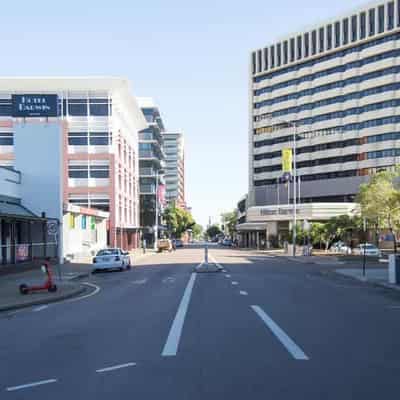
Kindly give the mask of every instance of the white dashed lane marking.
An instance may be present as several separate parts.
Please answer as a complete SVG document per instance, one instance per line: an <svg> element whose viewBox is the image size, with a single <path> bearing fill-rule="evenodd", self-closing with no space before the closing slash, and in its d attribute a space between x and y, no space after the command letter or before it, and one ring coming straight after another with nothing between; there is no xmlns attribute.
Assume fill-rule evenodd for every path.
<svg viewBox="0 0 400 400"><path fill-rule="evenodd" d="M238 285L238 283L239 282L235 281L230 282L233 284L231 285Z"/></svg>
<svg viewBox="0 0 400 400"><path fill-rule="evenodd" d="M97 373L102 373L116 370L129 367L136 366L136 363L132 362L130 362L128 363L122 364L108 367L96 370Z"/></svg>
<svg viewBox="0 0 400 400"><path fill-rule="evenodd" d="M6 391L14 391L28 388L43 385L57 382L57 379L48 379L50 380L45 380L29 383L17 386L10 387L6 388Z"/></svg>
<svg viewBox="0 0 400 400"><path fill-rule="evenodd" d="M249 294L245 291L240 291L240 293L239 291L240 295L242 295L246 296Z"/></svg>

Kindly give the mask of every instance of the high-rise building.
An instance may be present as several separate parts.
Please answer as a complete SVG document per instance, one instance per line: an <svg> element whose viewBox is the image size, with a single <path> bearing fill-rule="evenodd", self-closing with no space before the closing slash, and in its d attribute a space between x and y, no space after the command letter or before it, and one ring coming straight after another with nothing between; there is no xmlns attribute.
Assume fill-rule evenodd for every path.
<svg viewBox="0 0 400 400"><path fill-rule="evenodd" d="M26 199L27 205L35 209L35 201L39 207L42 196L54 195L53 207L55 212L52 216L62 222L62 209L68 204L110 212L108 235L108 244L128 249L138 246L139 237L139 182L138 131L147 127L147 123L130 90L129 82L121 78L67 77L17 78L0 78L0 165L14 166L23 173L27 190L36 190L29 186L31 174L43 175L43 182L51 182L51 187L37 187L37 195ZM45 158L43 152L47 153L49 162L38 165L35 160ZM59 197L54 191L55 186L59 192Z"/></svg>
<svg viewBox="0 0 400 400"><path fill-rule="evenodd" d="M137 98L138 102L148 124L147 128L139 133L139 167L140 183L139 187L140 191L140 223L143 230L143 238L146 239L147 245L153 245L155 236L158 232L161 225L161 218L163 209L165 202L164 161L165 157L163 149L163 133L165 129L158 107L151 98Z"/></svg>
<svg viewBox="0 0 400 400"><path fill-rule="evenodd" d="M282 172L281 160L283 149L296 147L297 199L299 203L298 216L300 220L310 220L326 219L334 215L350 213L360 184L378 170L391 168L400 161L400 124L399 108L400 104L398 76L400 69L400 0L376 2L303 31L294 33L251 53L250 68L249 190L247 223L269 222L253 227L261 232L270 231L274 236L287 229L293 212L288 203L294 202L293 189L288 193L287 185L280 183ZM249 239L253 244L262 237L253 236Z"/></svg>
<svg viewBox="0 0 400 400"><path fill-rule="evenodd" d="M165 155L166 156L165 173L166 191L165 195L166 201L169 204L173 202L179 207L186 208L185 195L185 170L184 147L184 138L183 133L174 132L164 132L163 134Z"/></svg>

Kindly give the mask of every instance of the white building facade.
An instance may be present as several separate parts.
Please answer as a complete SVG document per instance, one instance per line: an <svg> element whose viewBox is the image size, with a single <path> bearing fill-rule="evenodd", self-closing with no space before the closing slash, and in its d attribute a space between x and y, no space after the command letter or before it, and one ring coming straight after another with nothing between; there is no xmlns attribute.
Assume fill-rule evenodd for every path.
<svg viewBox="0 0 400 400"><path fill-rule="evenodd" d="M250 74L249 185L249 206L268 206L293 202L293 191L288 193L287 187L279 181L282 176L282 149L293 148L294 134L296 138L297 172L300 189L298 202L303 203L353 203L361 183L378 170L392 168L400 161L400 74L400 0L369 3L364 7L301 32L297 32L251 53Z"/></svg>
<svg viewBox="0 0 400 400"><path fill-rule="evenodd" d="M107 244L128 249L139 246L139 177L138 132L147 127L147 123L130 90L130 84L126 79L110 77L87 77L0 78L0 165L13 167L22 173L24 181L22 187L27 192L21 194L28 208L39 215L45 210L47 217L58 219L62 225L65 206L71 204L79 207L99 210L109 213Z"/></svg>
<svg viewBox="0 0 400 400"><path fill-rule="evenodd" d="M165 182L166 188L165 193L165 197L167 204L174 202L179 207L186 208L185 195L185 167L184 144L184 138L183 133L176 132L163 132L165 159Z"/></svg>

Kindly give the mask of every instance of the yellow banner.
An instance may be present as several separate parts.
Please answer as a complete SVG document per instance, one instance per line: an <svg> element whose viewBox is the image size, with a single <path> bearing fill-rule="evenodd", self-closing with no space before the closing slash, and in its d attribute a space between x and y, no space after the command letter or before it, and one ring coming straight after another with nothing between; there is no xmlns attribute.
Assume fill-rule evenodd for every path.
<svg viewBox="0 0 400 400"><path fill-rule="evenodd" d="M286 149L282 149L282 171L285 173L289 172L289 174L292 170L292 149L290 148L284 148Z"/></svg>

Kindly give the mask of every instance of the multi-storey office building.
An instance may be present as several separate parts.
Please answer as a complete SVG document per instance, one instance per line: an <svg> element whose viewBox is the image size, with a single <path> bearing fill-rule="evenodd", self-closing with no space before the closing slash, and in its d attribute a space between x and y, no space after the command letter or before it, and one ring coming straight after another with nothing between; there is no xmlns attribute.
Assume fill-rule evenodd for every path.
<svg viewBox="0 0 400 400"><path fill-rule="evenodd" d="M0 78L0 164L12 166L17 162L17 169L23 171L25 181L29 181L30 172L44 177L51 176L46 182L51 182L51 187L37 188L39 198L56 187L60 194L54 197L54 217L62 221L63 204L69 203L77 206L92 208L110 212L108 235L109 244L127 249L137 246L139 238L138 139L138 132L148 126L135 98L130 94L129 82L119 78L93 78L89 77L73 78L59 77L61 78ZM35 161L48 158L48 162L41 165ZM27 166L22 163L32 164L32 171L26 171Z"/></svg>
<svg viewBox="0 0 400 400"><path fill-rule="evenodd" d="M255 207L277 205L278 201L287 203L287 189L278 182L282 175L281 156L282 148L292 148L294 133L296 138L297 174L300 178L300 203L320 204L319 211L330 206L343 213L354 200L360 185L369 175L382 168L390 168L399 162L400 150L399 84L400 62L400 2L391 0L371 3L362 8L304 31L290 35L251 54L250 71L249 196L249 205ZM276 208L275 212L265 210L265 215L279 213ZM258 219L262 216L259 208ZM292 192L289 197L293 200Z"/></svg>
<svg viewBox="0 0 400 400"><path fill-rule="evenodd" d="M162 133L165 129L159 110L152 98L137 98L138 102L148 124L149 127L139 133L139 167L140 183L139 187L140 191L140 223L143 230L143 237L146 241L148 245L153 245L155 234L157 234L161 225L161 218L164 205L164 194L165 190L164 173L164 163L163 138Z"/></svg>
<svg viewBox="0 0 400 400"><path fill-rule="evenodd" d="M165 155L166 155L165 175L166 189L165 197L168 204L174 202L179 207L186 208L185 197L185 171L184 148L184 138L183 133L164 132L163 134Z"/></svg>

